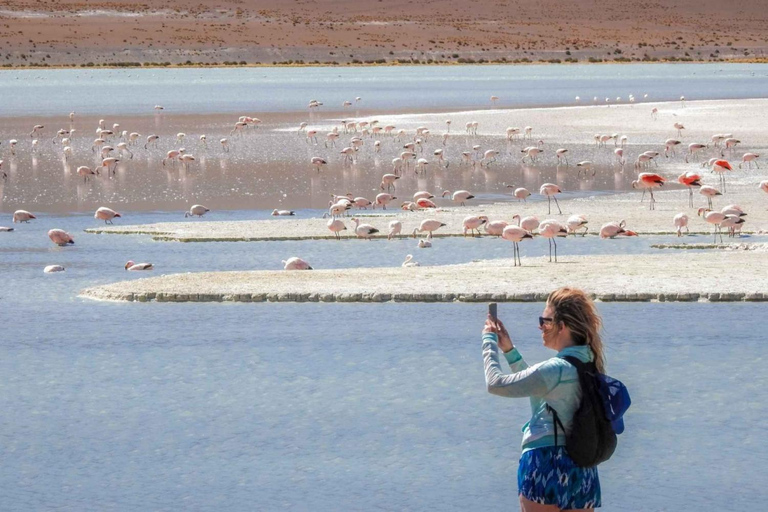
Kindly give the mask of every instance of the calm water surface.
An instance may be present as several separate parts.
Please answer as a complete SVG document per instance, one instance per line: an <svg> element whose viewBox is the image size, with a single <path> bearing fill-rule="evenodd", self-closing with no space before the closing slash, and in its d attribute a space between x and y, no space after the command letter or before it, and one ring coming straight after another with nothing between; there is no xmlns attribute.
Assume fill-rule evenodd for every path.
<svg viewBox="0 0 768 512"><path fill-rule="evenodd" d="M625 103L631 93L641 102L645 94L653 101L674 100L683 95L688 99L748 98L766 96L767 64L606 64L602 65L438 66L406 66L371 68L321 68L113 69L10 70L0 72L0 96L7 100L0 102L0 116L50 115L73 110L81 114L123 114L150 113L157 103L174 113L281 112L305 110L311 98L323 102L323 109L341 110L342 102L363 98L354 107L382 111L490 107L490 95L499 96L499 107L573 104L576 95L589 104L596 95L600 99L622 97Z"/></svg>

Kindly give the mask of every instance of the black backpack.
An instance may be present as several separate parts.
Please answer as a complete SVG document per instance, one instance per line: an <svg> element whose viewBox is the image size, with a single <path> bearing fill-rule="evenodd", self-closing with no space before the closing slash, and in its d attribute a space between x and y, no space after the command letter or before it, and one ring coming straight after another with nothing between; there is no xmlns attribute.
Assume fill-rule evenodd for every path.
<svg viewBox="0 0 768 512"><path fill-rule="evenodd" d="M597 371L593 362L585 363L572 356L562 357L577 369L582 395L580 404L574 415L570 433L566 435L566 449L569 455L576 465L585 468L593 467L609 459L615 451L617 444L617 436L606 412L605 405L600 389L602 375ZM555 445L557 445L558 430L566 431L555 410L547 404L547 409L552 413L555 421Z"/></svg>

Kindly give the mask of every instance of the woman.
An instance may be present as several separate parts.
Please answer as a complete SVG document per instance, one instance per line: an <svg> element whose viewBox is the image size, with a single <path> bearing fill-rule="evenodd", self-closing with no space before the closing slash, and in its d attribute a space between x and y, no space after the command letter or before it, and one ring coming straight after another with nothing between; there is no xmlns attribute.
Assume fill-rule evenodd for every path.
<svg viewBox="0 0 768 512"><path fill-rule="evenodd" d="M490 393L506 397L529 397L533 416L523 428L522 453L518 470L518 492L522 512L553 512L563 510L591 510L602 505L597 468L582 468L575 465L565 449L565 433L559 430L555 447L555 423L548 406L556 411L566 430L570 430L574 414L580 402L581 392L576 368L560 356L573 356L584 362L594 361L599 372L604 373L603 344L600 336L601 320L593 302L583 291L562 287L550 294L539 323L544 346L557 352L556 356L536 365L529 367L513 344L502 322L489 316L483 330L483 354L487 388ZM513 373L503 375L499 363L499 348L503 353Z"/></svg>

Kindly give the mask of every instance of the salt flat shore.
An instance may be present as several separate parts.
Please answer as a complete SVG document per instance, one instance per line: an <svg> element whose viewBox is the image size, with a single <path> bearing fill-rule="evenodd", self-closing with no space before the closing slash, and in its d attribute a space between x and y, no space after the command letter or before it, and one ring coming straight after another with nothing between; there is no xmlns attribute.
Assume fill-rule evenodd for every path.
<svg viewBox="0 0 768 512"><path fill-rule="evenodd" d="M604 301L768 301L768 275L765 271L768 256L766 252L691 253L687 252L637 256L625 255L587 256L561 256L558 263L549 263L545 257L522 258L523 267L514 267L510 259L488 260L466 264L429 267L365 268L301 271L211 272L165 275L88 288L80 293L84 298L113 301L204 302L369 302L542 301L552 289L566 285L580 287Z"/></svg>

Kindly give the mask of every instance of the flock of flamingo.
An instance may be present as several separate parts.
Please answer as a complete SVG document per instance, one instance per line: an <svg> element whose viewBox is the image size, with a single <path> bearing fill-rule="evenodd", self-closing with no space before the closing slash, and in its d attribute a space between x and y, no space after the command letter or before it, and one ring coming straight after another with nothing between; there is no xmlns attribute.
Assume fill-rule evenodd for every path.
<svg viewBox="0 0 768 512"><path fill-rule="evenodd" d="M447 169L451 162L446 153L446 143L451 136L451 120L445 121L446 129L438 139L440 145L432 150L432 161L423 156L432 136L429 127L421 126L412 134L393 125L382 126L375 120L344 120L325 134L324 148L334 148L342 136L349 136L349 145L337 151L342 165L354 165L364 147L371 147L373 153L381 153L387 139L396 152L391 170L381 177L380 192L372 199L351 194L334 195L329 203L327 228L337 240L348 228L344 219L352 209L385 208L394 201L397 182L408 172L423 177L429 168ZM729 205L719 210L713 209L713 199L726 193L726 175L735 170L726 158L742 142L729 133L714 134L708 143L688 143L684 161L699 160L701 152L712 146L716 155L700 165L718 175L718 187L702 184L703 177L699 171L688 171L678 177L677 182L689 190L688 207L694 208L694 188L707 199L707 207L698 208L697 214L714 227L715 242L725 229L732 238L740 230L747 212L737 205ZM469 215L462 222L463 236L481 236L481 227L487 234L512 242L514 266L521 265L519 243L538 235L549 240L549 261L557 261L557 238L587 232L588 219L582 214L571 215L565 222L554 219L539 220L534 216L513 216L510 222L481 215ZM98 166L79 165L75 174L85 182L104 171L107 176L114 175L118 164L127 157L129 161L140 144L141 134L125 130L116 122L109 128L104 120L99 120L91 150L101 161ZM649 209L655 209L654 190L663 186L669 180L660 174L648 171L660 155L676 157L685 125L676 121L672 126L678 138L666 139L658 151L646 151L637 155L634 165L638 175L631 185L649 195ZM533 127L506 128L506 141L523 140L521 162L535 165L545 152L543 139L533 143ZM493 166L501 152L495 149L484 149L477 144L458 155L458 165L473 169ZM593 142L600 149L613 141L616 166L625 167L628 138L617 134L596 134ZM75 112L69 114L70 127L56 130L51 144L61 144L61 156L68 161L74 157L71 141L75 134ZM438 208L436 195L421 189L399 205L402 210L429 210ZM418 243L419 248L431 248L433 234L447 225L437 219L424 219L409 234L427 233ZM187 168L196 158L182 146L167 151L160 163L163 167L180 165ZM552 202L562 215L557 196L563 190L557 183L543 183L538 190L539 195L547 198L547 213L552 214ZM605 223L599 230L599 237L636 236L636 232L626 229L624 220ZM259 127L261 120L251 116L241 116L232 126L229 136L240 136ZM352 217L354 236L367 240L384 235L378 228ZM476 197L468 190L444 190L439 196L461 207ZM302 121L297 131L310 146L319 146L318 131ZM74 238L63 230L54 228L47 233L53 243L62 246L74 244ZM45 125L35 125L29 134L31 152L39 151ZM122 215L109 207L99 207L93 217L110 224ZM308 270L313 268L305 260L294 257L282 262L285 270ZM591 160L576 162L577 177L596 174L596 166ZM742 155L738 167L758 168L759 153L747 152ZM681 211L672 220L679 237L688 228L689 216ZM388 224L387 239L404 236L402 220L393 220ZM25 223L37 217L25 209L13 213L13 223ZM569 167L567 148L554 150L557 167ZM533 194L525 188L508 185L517 201L524 201ZM128 261L124 267L130 271L152 270L153 264ZM329 161L321 156L312 156L309 164L319 174ZM464 136L470 140L478 134L479 122L466 122ZM184 215L201 217L211 210L196 203ZM158 147L160 136L152 134L145 137L144 150ZM19 140L13 139L7 142L11 158L17 155ZM274 209L272 216L292 216L295 211ZM409 254L401 266L411 267L420 265ZM224 152L230 152L229 140L221 137L219 144ZM197 135L198 145L208 148L207 135ZM174 143L183 144L187 138L186 133L177 133ZM323 103L313 99L308 106L310 110L319 108ZM45 272L64 271L60 265L50 265ZM8 178L0 158L0 180ZM768 194L768 179L758 186ZM0 232L12 232L14 228L0 226ZM657 120L658 110L654 107L650 115ZM350 107L353 102L345 101L343 107ZM158 104L156 111L164 110Z"/></svg>

